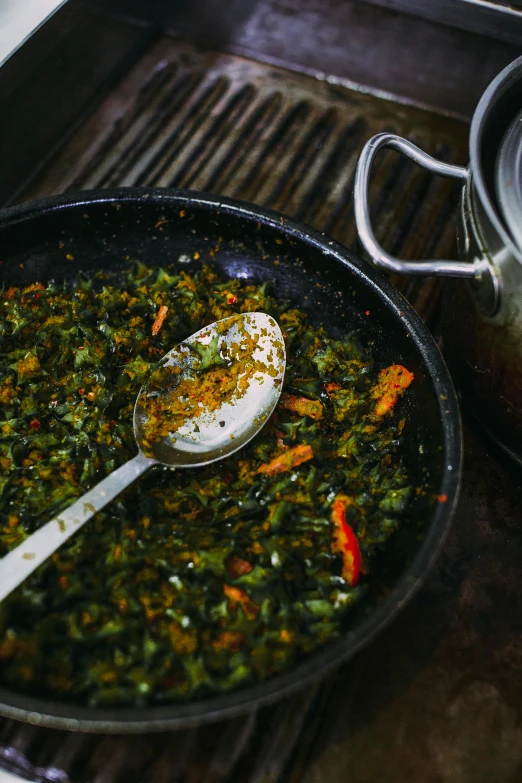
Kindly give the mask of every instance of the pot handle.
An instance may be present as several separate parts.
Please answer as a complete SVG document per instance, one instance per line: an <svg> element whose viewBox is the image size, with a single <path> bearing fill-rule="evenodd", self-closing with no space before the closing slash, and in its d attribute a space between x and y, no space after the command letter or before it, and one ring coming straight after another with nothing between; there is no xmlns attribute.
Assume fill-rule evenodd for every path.
<svg viewBox="0 0 522 783"><path fill-rule="evenodd" d="M369 203L369 182L372 167L375 157L382 148L392 148L406 156L422 167L437 175L466 182L468 175L468 169L437 160L421 150L410 142L394 134L382 133L371 138L365 145L358 161L355 178L354 195L355 216L358 234L363 246L378 267L388 271L415 276L443 276L472 278L480 275L484 266L479 261L469 262L438 260L416 261L405 261L388 254L378 243L371 226Z"/></svg>

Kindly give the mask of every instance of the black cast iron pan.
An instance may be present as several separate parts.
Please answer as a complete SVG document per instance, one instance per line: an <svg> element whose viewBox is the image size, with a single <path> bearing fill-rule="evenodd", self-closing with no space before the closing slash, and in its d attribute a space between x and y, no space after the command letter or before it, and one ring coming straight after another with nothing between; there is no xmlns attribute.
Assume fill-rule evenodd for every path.
<svg viewBox="0 0 522 783"><path fill-rule="evenodd" d="M415 497L401 531L391 540L379 563L368 594L349 617L344 638L324 647L287 673L259 684L202 701L154 707L102 709L37 698L0 687L0 715L62 729L104 732L139 732L186 727L243 713L309 685L357 652L380 632L415 593L442 545L457 499L461 458L461 434L457 402L449 374L430 333L408 303L378 272L338 244L279 215L248 204L190 192L162 190L124 189L66 195L0 211L0 284L20 286L34 282L73 277L79 269L89 271L120 266L135 258L156 266L181 261L188 270L203 262L212 262L225 276L274 281L280 297L288 297L331 333L340 334L357 329L365 342L371 342L378 366L401 362L415 373L415 381L399 412L408 419L403 457L415 485L427 484L428 494ZM436 502L435 496L446 496L446 502Z"/></svg>

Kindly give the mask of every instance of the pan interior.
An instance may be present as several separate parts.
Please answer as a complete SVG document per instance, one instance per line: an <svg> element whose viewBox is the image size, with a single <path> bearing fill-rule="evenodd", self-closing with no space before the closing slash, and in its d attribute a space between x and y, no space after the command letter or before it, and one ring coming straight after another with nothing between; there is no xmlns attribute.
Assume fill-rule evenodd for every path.
<svg viewBox="0 0 522 783"><path fill-rule="evenodd" d="M442 541L457 490L460 455L458 414L452 386L432 338L406 301L364 262L317 235L289 224L280 217L240 204L183 193L124 191L65 199L39 208L28 206L6 211L0 230L3 263L0 267L0 284L21 286L52 279L72 281L79 270L92 272L123 267L135 259L158 267L177 263L189 272L205 263L211 264L225 277L238 277L258 283L273 281L277 297L288 299L307 313L314 325L322 325L334 337L356 331L363 343L371 345L377 368L400 362L415 374L414 391L398 404L397 415L407 419L402 457L414 486L423 490L414 496L400 532L391 539L375 567L369 594L349 616L346 638L325 648L292 672L256 687L205 702L159 708L96 710L49 702L39 704L18 694L0 689L1 712L24 718L27 710L45 715L40 722L69 728L68 719L87 721L84 727L101 730L146 729L149 720L152 727L183 725L185 718L230 712L289 688L353 653L387 621L421 577ZM443 494L447 499L443 505L434 499Z"/></svg>

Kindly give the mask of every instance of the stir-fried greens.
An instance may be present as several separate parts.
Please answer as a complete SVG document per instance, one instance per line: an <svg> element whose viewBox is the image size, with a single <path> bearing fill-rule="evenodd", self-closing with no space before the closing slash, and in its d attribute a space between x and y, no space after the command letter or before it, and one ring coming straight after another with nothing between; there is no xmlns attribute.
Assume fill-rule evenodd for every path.
<svg viewBox="0 0 522 783"><path fill-rule="evenodd" d="M271 677L342 633L347 612L364 592L374 555L399 526L412 489L396 455L405 422L394 415L393 405L414 377L399 365L376 372L368 352L353 335L339 341L310 326L305 315L279 299L268 283L259 287L240 280L223 281L207 266L191 275L175 268L153 269L137 263L125 272L77 277L75 286L55 283L3 290L0 329L0 557L137 451L132 428L133 405L140 387L162 356L176 344L205 325L236 313L261 310L274 316L283 330L288 360L283 393L275 413L256 439L235 455L205 468L178 470L157 467L92 520L0 606L0 681L20 690L72 699L93 705L157 703L201 697Z"/></svg>

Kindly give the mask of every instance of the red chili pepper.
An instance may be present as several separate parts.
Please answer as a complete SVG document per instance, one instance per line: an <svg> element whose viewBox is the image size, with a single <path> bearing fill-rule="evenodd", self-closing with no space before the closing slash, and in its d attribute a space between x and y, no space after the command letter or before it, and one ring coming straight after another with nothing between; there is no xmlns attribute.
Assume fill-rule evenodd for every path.
<svg viewBox="0 0 522 783"><path fill-rule="evenodd" d="M353 505L353 501L349 496L342 494L338 494L334 500L331 512L331 519L334 525L334 540L332 546L332 550L341 554L343 559L343 563L342 576L351 587L357 585L359 579L361 568L361 554L359 544L356 536L349 524L346 521L346 510L348 506Z"/></svg>
<svg viewBox="0 0 522 783"><path fill-rule="evenodd" d="M231 556L227 561L226 566L229 574L232 579L236 579L241 575L250 573L254 567L251 563L241 558L235 556Z"/></svg>

